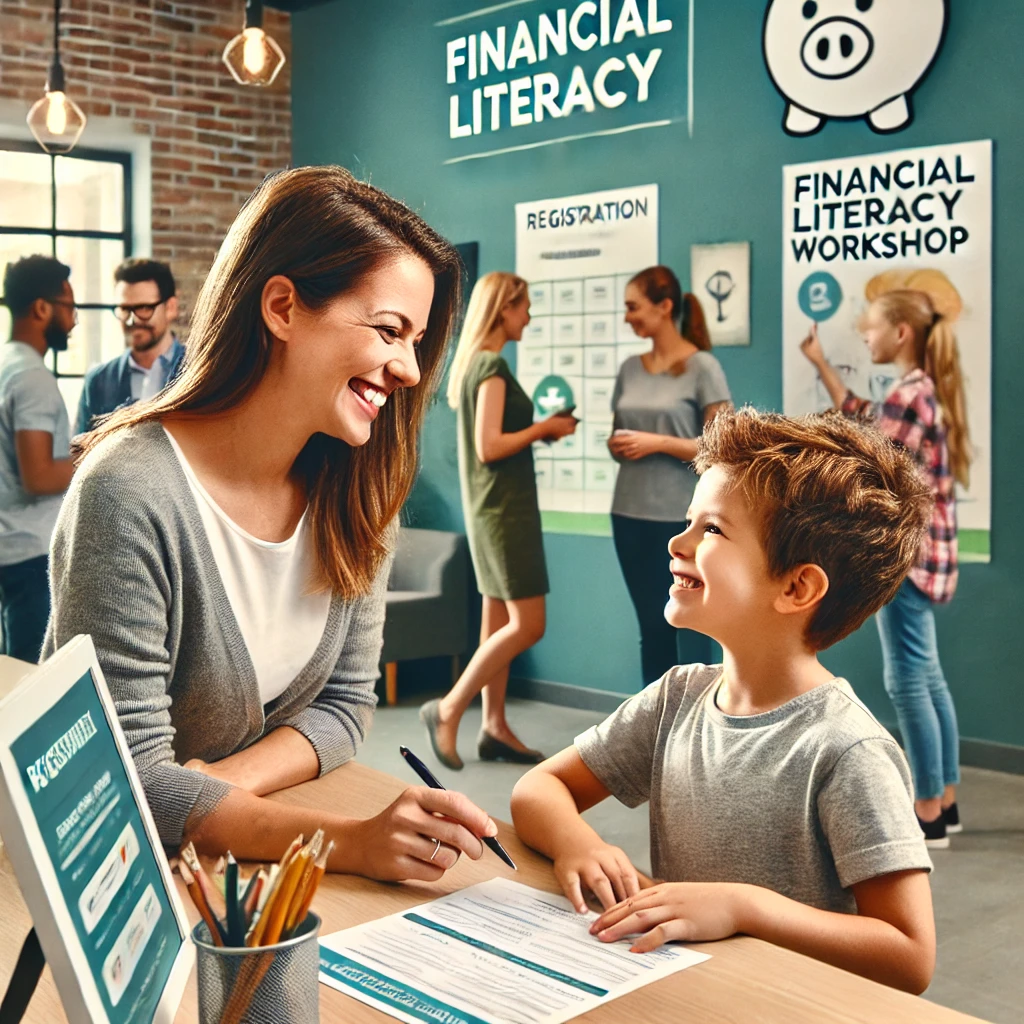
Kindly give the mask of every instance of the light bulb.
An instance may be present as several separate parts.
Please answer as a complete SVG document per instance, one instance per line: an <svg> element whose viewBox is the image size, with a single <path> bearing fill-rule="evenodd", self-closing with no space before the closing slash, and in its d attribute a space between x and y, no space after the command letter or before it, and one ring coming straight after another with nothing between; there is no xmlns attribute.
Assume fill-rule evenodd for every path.
<svg viewBox="0 0 1024 1024"><path fill-rule="evenodd" d="M54 135L58 136L63 135L67 127L67 111L65 94L61 91L47 93L48 106L46 116L46 128Z"/></svg>
<svg viewBox="0 0 1024 1024"><path fill-rule="evenodd" d="M266 64L267 54L265 33L261 27L250 27L243 30L243 55L242 62L246 71L255 76L261 72Z"/></svg>

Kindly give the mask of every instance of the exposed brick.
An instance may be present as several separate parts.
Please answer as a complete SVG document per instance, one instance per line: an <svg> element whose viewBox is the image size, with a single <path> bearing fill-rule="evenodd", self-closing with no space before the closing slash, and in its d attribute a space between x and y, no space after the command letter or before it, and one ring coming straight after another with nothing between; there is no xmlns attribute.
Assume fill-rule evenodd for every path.
<svg viewBox="0 0 1024 1024"><path fill-rule="evenodd" d="M242 30L242 0L64 0L62 15L62 53L68 78L68 92L90 117L117 117L129 123L133 132L152 138L152 255L172 263L186 312L194 306L195 298L224 235L239 208L268 171L290 165L290 62L270 89L250 90L236 84L220 60L225 43ZM3 24L0 37L0 97L30 105L40 98L51 58L53 0L0 0ZM267 8L264 23L290 60L290 26L288 16ZM88 126L82 144L90 144Z"/></svg>

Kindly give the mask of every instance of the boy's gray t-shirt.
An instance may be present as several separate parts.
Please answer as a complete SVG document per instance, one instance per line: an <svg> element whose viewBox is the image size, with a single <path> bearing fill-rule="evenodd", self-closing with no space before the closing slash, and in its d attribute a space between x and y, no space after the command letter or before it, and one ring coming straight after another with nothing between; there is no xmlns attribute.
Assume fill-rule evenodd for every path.
<svg viewBox="0 0 1024 1024"><path fill-rule="evenodd" d="M678 666L623 704L608 719L575 738L582 760L614 796L631 808L649 800L653 876L668 881L747 883L765 887L805 904L832 911L856 912L852 884L895 871L932 868L915 814L909 770L899 746L840 678L826 683L769 712L744 718L725 715L715 704L722 666Z"/></svg>
<svg viewBox="0 0 1024 1024"><path fill-rule="evenodd" d="M619 371L612 397L614 427L685 438L698 438L703 431L705 408L731 399L724 372L717 360L709 351L697 351L688 358L682 373L665 372L654 374L647 372L640 356L632 356L624 361ZM698 479L691 464L665 454L654 454L638 460L620 460L611 513L632 518L664 522L684 521Z"/></svg>

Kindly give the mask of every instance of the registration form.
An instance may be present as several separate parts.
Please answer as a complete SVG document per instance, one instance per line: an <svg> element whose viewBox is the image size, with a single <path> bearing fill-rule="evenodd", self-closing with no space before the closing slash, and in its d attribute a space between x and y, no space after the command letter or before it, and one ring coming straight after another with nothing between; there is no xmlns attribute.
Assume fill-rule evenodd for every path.
<svg viewBox="0 0 1024 1024"><path fill-rule="evenodd" d="M320 942L320 981L410 1024L559 1024L639 987L710 959L683 946L670 945L646 954L629 953L630 940L602 944L587 931L596 914L579 915L566 898L504 879L492 879L411 909L326 936Z"/></svg>

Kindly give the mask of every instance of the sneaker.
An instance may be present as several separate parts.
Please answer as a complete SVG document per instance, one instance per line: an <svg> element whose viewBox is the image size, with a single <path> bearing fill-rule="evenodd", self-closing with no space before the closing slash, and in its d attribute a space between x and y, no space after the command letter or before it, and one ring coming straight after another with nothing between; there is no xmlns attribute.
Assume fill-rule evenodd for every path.
<svg viewBox="0 0 1024 1024"><path fill-rule="evenodd" d="M941 812L935 820L926 822L918 817L918 823L924 835L926 847L936 849L944 849L949 847L950 843L947 833L947 828L944 816Z"/></svg>
<svg viewBox="0 0 1024 1024"><path fill-rule="evenodd" d="M943 810L943 816L945 823L947 834L956 834L963 832L963 826L960 821L958 811L957 803L955 802Z"/></svg>

